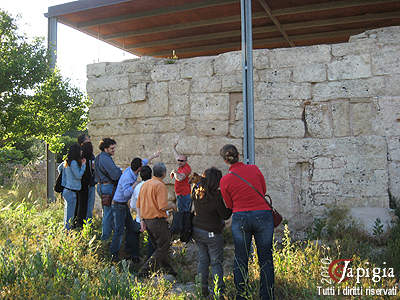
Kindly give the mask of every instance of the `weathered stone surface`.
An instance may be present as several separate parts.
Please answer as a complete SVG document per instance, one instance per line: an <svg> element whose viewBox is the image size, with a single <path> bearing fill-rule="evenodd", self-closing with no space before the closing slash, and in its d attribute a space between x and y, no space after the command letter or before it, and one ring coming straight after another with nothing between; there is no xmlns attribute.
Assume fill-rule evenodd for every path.
<svg viewBox="0 0 400 300"><path fill-rule="evenodd" d="M369 54L362 54L364 55L351 56L347 56L342 58L338 58L338 59L328 64L328 80L354 79L361 78L366 78L371 77L371 58Z"/></svg>
<svg viewBox="0 0 400 300"><path fill-rule="evenodd" d="M222 92L242 92L243 88L243 78L241 73L238 73L234 74L226 75L222 76Z"/></svg>
<svg viewBox="0 0 400 300"><path fill-rule="evenodd" d="M202 94L191 94L190 103L191 101L190 114L191 118L195 120L228 120L229 114L229 94L222 94L218 93L212 94L200 93Z"/></svg>
<svg viewBox="0 0 400 300"><path fill-rule="evenodd" d="M385 79L381 77L373 77L375 78L361 79L356 79L337 82L324 82L315 84L313 91L313 101L323 101L333 99L345 98L360 97L373 97L382 94L382 89L385 85Z"/></svg>
<svg viewBox="0 0 400 300"><path fill-rule="evenodd" d="M349 216L356 221L356 223L361 225L361 229L370 236L373 237L374 229L376 220L379 219L383 227L383 233L387 232L395 223L395 215L393 210L387 208L375 207L352 207L349 212Z"/></svg>
<svg viewBox="0 0 400 300"><path fill-rule="evenodd" d="M325 63L329 62L331 58L330 49L332 48L328 45L319 45L315 46L305 47L300 47L280 49L276 49L270 50L269 55L270 59L271 67L275 68L278 67L286 67L302 65L302 64Z"/></svg>
<svg viewBox="0 0 400 300"><path fill-rule="evenodd" d="M319 104L315 105L307 105L305 108L305 121L307 130L311 137L318 138L330 138L332 135L332 124L331 113L329 107L329 105L325 104Z"/></svg>
<svg viewBox="0 0 400 300"><path fill-rule="evenodd" d="M192 80L192 86L191 91L192 93L219 92L221 91L222 82L221 77L213 76L211 77L200 77Z"/></svg>
<svg viewBox="0 0 400 300"><path fill-rule="evenodd" d="M228 133L228 121L215 121L211 120L206 122L202 121L194 121L195 125L195 127L200 135L203 136L226 136Z"/></svg>
<svg viewBox="0 0 400 300"><path fill-rule="evenodd" d="M169 98L169 114L173 116L178 115L185 115L189 114L189 96L187 95L170 95Z"/></svg>
<svg viewBox="0 0 400 300"><path fill-rule="evenodd" d="M132 103L133 102L142 101L146 99L146 94L147 84L145 83L137 83L130 88L130 94Z"/></svg>
<svg viewBox="0 0 400 300"><path fill-rule="evenodd" d="M119 111L120 111L118 106L109 106L111 107L107 107L107 109L104 109L104 107L93 107L89 109L89 118L92 120L100 120L115 119L119 117Z"/></svg>
<svg viewBox="0 0 400 300"><path fill-rule="evenodd" d="M122 90L109 91L109 96L110 104L113 105L120 105L125 104L131 102L130 90L124 89Z"/></svg>
<svg viewBox="0 0 400 300"><path fill-rule="evenodd" d="M375 75L382 75L400 73L400 46L389 46L391 47L386 47L382 49L377 50L371 54L372 60L372 73Z"/></svg>
<svg viewBox="0 0 400 300"><path fill-rule="evenodd" d="M339 181L342 176L343 176L344 170L345 169L314 169L313 174L312 181L316 182L317 181Z"/></svg>
<svg viewBox="0 0 400 300"><path fill-rule="evenodd" d="M147 114L145 115L152 116L162 116L168 114L168 82L157 82L155 83L150 83L147 87L148 100L147 103L148 104L147 109Z"/></svg>
<svg viewBox="0 0 400 300"><path fill-rule="evenodd" d="M383 97L377 99L372 105L374 109L371 113L373 131L379 135L386 136L400 136L400 97Z"/></svg>
<svg viewBox="0 0 400 300"><path fill-rule="evenodd" d="M373 39L364 39L362 40L355 40L349 43L345 43L337 44L332 45L332 55L336 57L341 57L349 55L360 55L364 54L369 53L378 47L375 40Z"/></svg>
<svg viewBox="0 0 400 300"><path fill-rule="evenodd" d="M343 157L345 161L350 154L363 159L366 156L374 157L375 156L382 157L380 156L386 157L387 150L385 138L378 136L361 136L357 137L347 137L331 139L293 139L289 140L288 156L290 159L305 160L307 161L314 157L322 156Z"/></svg>
<svg viewBox="0 0 400 300"><path fill-rule="evenodd" d="M220 149L226 144L232 144L236 146L240 154L241 152L242 154L242 140L240 139L235 139L224 137L208 137L207 142L207 153L211 155L215 155L218 156L220 152Z"/></svg>
<svg viewBox="0 0 400 300"><path fill-rule="evenodd" d="M269 82L290 82L292 73L292 69L290 68L285 68L281 69L266 69L257 71L259 78L260 81Z"/></svg>
<svg viewBox="0 0 400 300"><path fill-rule="evenodd" d="M296 66L293 70L293 80L296 82L321 82L326 81L327 76L326 65L324 64L306 64L308 65L304 65Z"/></svg>
<svg viewBox="0 0 400 300"><path fill-rule="evenodd" d="M182 136L181 138L180 136L178 147L177 145L177 150L179 153L183 153L188 155L201 154L207 154L207 144L208 138L204 137L190 136Z"/></svg>
<svg viewBox="0 0 400 300"><path fill-rule="evenodd" d="M269 138L288 137L297 138L304 137L305 130L304 129L304 123L300 120L279 120L269 121L259 120L255 129L255 138Z"/></svg>
<svg viewBox="0 0 400 300"><path fill-rule="evenodd" d="M93 100L93 103L91 107L104 106L108 104L109 102L109 92L91 92L93 93L88 93L88 97Z"/></svg>
<svg viewBox="0 0 400 300"><path fill-rule="evenodd" d="M351 129L354 136L362 135L366 135L373 134L372 127L373 116L372 107L372 103L355 103L350 106L351 115L351 119L350 121L351 125Z"/></svg>
<svg viewBox="0 0 400 300"><path fill-rule="evenodd" d="M108 120L97 120L91 121L88 125L88 131L90 136L101 136L99 137L108 136L112 136L120 134L131 134L133 129L129 126L131 124L124 119L110 119ZM94 145L98 145L98 143L94 143L93 140Z"/></svg>
<svg viewBox="0 0 400 300"><path fill-rule="evenodd" d="M106 62L102 62L102 63L91 64L87 65L87 76L90 77L99 77L105 74L106 70L106 66L107 64Z"/></svg>
<svg viewBox="0 0 400 300"><path fill-rule="evenodd" d="M163 65L156 65L151 72L151 76L152 80L157 81L162 81L175 80L179 79L180 74L179 71L179 66L176 64L165 64Z"/></svg>
<svg viewBox="0 0 400 300"><path fill-rule="evenodd" d="M384 77L385 83L384 89L382 94L380 95L387 96L391 96L395 97L400 95L400 83L399 85L400 79L400 74L395 74L393 75ZM377 78L383 78L381 77L374 77Z"/></svg>
<svg viewBox="0 0 400 300"><path fill-rule="evenodd" d="M203 58L201 56L200 58L183 60L184 61L180 61L180 66L179 66L181 77L182 78L195 78L199 76L205 77L209 77L213 75L214 71L213 64L213 59L208 57Z"/></svg>
<svg viewBox="0 0 400 300"><path fill-rule="evenodd" d="M253 50L253 65L254 69L260 70L268 68L270 68L270 63L269 56L268 54L270 50L268 49L255 49L257 50Z"/></svg>
<svg viewBox="0 0 400 300"><path fill-rule="evenodd" d="M240 52L230 52L222 54L221 54L215 57L214 64L215 73L218 75L223 75L235 73L240 72L242 67L241 54Z"/></svg>
<svg viewBox="0 0 400 300"><path fill-rule="evenodd" d="M254 94L257 99L270 100L288 100L293 99L302 100L311 99L311 85L308 83L299 83L293 84L289 83L259 82L255 84L255 94Z"/></svg>
<svg viewBox="0 0 400 300"><path fill-rule="evenodd" d="M190 82L189 80L185 80L181 79L183 80L171 81L169 83L169 94L172 95L187 95L189 92L190 86Z"/></svg>
<svg viewBox="0 0 400 300"><path fill-rule="evenodd" d="M399 136L391 136L393 137L388 137L386 138L388 147L388 155L389 153L388 160L391 161L399 161L400 163L400 140Z"/></svg>
<svg viewBox="0 0 400 300"><path fill-rule="evenodd" d="M150 118L129 120L128 124L127 124L130 129L131 127L131 133L136 134L159 133L164 133L179 132L185 129L185 117L166 118L160 117L155 118Z"/></svg>
<svg viewBox="0 0 400 300"><path fill-rule="evenodd" d="M87 87L87 92L97 92L115 90L124 89L128 89L129 84L129 80L128 76L124 75L119 75L115 76L105 76L98 78L90 78L88 79L86 89Z"/></svg>
<svg viewBox="0 0 400 300"><path fill-rule="evenodd" d="M388 166L389 178L389 190L391 197L391 199L397 207L400 205L400 162L398 161L393 161L395 162L390 162Z"/></svg>
<svg viewBox="0 0 400 300"><path fill-rule="evenodd" d="M367 31L366 33L369 37L376 36L377 43L378 42L384 44L398 44L398 43L400 39L400 26L391 26L393 27L388 27L375 29Z"/></svg>
<svg viewBox="0 0 400 300"><path fill-rule="evenodd" d="M343 101L339 102L335 102L331 104L332 117L333 133L334 136L337 137L349 136L351 134L350 123L350 104L346 101Z"/></svg>
<svg viewBox="0 0 400 300"><path fill-rule="evenodd" d="M332 162L332 158L328 157L317 157L313 159L314 167L316 169L331 169L333 166Z"/></svg>
<svg viewBox="0 0 400 300"><path fill-rule="evenodd" d="M303 109L302 102L295 100L283 100L278 102L276 101L255 101L254 106L254 120L267 120L288 119L286 120L295 119L302 119ZM243 120L243 103L238 103L236 107L236 120Z"/></svg>

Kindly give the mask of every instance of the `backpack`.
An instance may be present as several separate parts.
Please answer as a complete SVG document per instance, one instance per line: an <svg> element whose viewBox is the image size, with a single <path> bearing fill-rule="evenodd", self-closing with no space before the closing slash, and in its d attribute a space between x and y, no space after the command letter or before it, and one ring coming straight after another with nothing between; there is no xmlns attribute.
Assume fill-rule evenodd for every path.
<svg viewBox="0 0 400 300"><path fill-rule="evenodd" d="M63 171L61 171L61 172L58 176L56 180L56 182L54 187L54 191L58 193L62 193L64 188L62 185L62 175Z"/></svg>
<svg viewBox="0 0 400 300"><path fill-rule="evenodd" d="M192 223L193 213L189 211L176 211L178 212L173 212L173 219L170 230L172 234L179 234L181 242L186 242L186 243L190 241L192 237L192 228L193 230Z"/></svg>

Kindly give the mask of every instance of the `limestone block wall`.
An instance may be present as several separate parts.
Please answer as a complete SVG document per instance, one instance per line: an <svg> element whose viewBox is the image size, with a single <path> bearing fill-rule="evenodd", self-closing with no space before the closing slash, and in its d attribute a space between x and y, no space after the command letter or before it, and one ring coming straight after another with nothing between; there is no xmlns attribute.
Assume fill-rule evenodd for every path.
<svg viewBox="0 0 400 300"><path fill-rule="evenodd" d="M368 31L351 38L349 42L341 44L254 51L254 75L256 162L266 178L268 191L279 211L295 225L301 225L322 212L327 205L342 205L352 207L389 207L400 201L400 27L390 27ZM171 146L176 137L180 138L178 150L188 155L193 171L202 172L208 167L216 166L225 173L227 169L219 155L219 148L227 143L233 143L242 151L243 125L241 52L232 52L210 57L203 57L171 61L146 57L117 63L98 63L87 67L87 92L94 102L90 110L89 132L96 145L102 137L113 137L118 144L115 160L121 167L126 167L134 156L146 157L158 149L162 150L161 160L166 163L169 171L176 167ZM174 198L172 181L168 179L170 198Z"/></svg>

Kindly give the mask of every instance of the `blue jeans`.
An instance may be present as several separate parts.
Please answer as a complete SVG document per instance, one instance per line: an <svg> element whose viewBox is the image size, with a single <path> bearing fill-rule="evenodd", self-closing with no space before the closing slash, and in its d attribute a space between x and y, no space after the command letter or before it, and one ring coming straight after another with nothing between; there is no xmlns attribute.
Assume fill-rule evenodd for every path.
<svg viewBox="0 0 400 300"><path fill-rule="evenodd" d="M93 186L89 186L88 189L88 201L87 208L86 219L90 219L93 218L93 212L95 200L95 187Z"/></svg>
<svg viewBox="0 0 400 300"><path fill-rule="evenodd" d="M190 211L191 205L192 200L190 194L186 195L177 195L177 203L178 211Z"/></svg>
<svg viewBox="0 0 400 300"><path fill-rule="evenodd" d="M112 232L113 224L113 219L111 210L111 206L103 206L102 228L102 231L101 240L106 240L110 238ZM114 186L113 184L98 184L97 187L97 191L100 197L103 193L104 194L112 195Z"/></svg>
<svg viewBox="0 0 400 300"><path fill-rule="evenodd" d="M232 219L232 232L235 248L234 275L234 279L237 292L237 299L245 299L246 291L246 286L248 278L248 261L252 236L254 236L256 245L260 269L260 300L267 300L274 299L274 271L272 253L272 244L274 227L272 215L271 211L265 210L234 212Z"/></svg>
<svg viewBox="0 0 400 300"><path fill-rule="evenodd" d="M209 232L193 226L193 237L198 247L199 251L198 274L200 274L202 288L208 288L209 268L211 264L212 280L214 282L216 274L218 276L218 280L217 285L221 293L223 293L225 288L223 278L223 250L224 246L223 235L219 234L213 233L213 237L209 235Z"/></svg>
<svg viewBox="0 0 400 300"><path fill-rule="evenodd" d="M128 205L118 204L112 204L111 207L113 217L114 225L114 233L112 238L112 242L110 248L111 254L118 254L121 244L125 227L126 229L126 252L130 254L133 257L139 257L139 244L140 224L133 220Z"/></svg>
<svg viewBox="0 0 400 300"><path fill-rule="evenodd" d="M66 188L63 189L62 195L64 199L65 204L64 209L64 227L68 230L70 229L73 221L77 200L77 195L75 191L70 190Z"/></svg>

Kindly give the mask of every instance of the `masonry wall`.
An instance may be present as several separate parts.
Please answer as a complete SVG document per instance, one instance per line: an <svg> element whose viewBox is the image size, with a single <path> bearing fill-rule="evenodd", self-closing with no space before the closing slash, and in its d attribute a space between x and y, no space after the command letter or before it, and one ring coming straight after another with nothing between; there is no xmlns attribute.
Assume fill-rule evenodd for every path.
<svg viewBox="0 0 400 300"><path fill-rule="evenodd" d="M400 26L368 31L352 37L348 43L294 48L254 51L254 71L256 162L266 178L268 191L277 207L295 228L300 228L322 212L327 205L358 207L389 207L400 201ZM113 137L118 143L115 162L125 168L135 156L146 157L158 149L162 150L161 161L165 162L169 171L176 167L171 147L174 140L179 137L178 151L187 154L193 171L202 172L213 165L226 172L227 168L219 156L219 150L225 143L233 143L242 151L243 125L241 52L231 52L216 56L177 60L174 64L165 59L143 58L116 63L101 63L88 65L87 91L94 100L90 113L89 132L96 146L102 137ZM172 181L168 178L170 198L174 198Z"/></svg>

